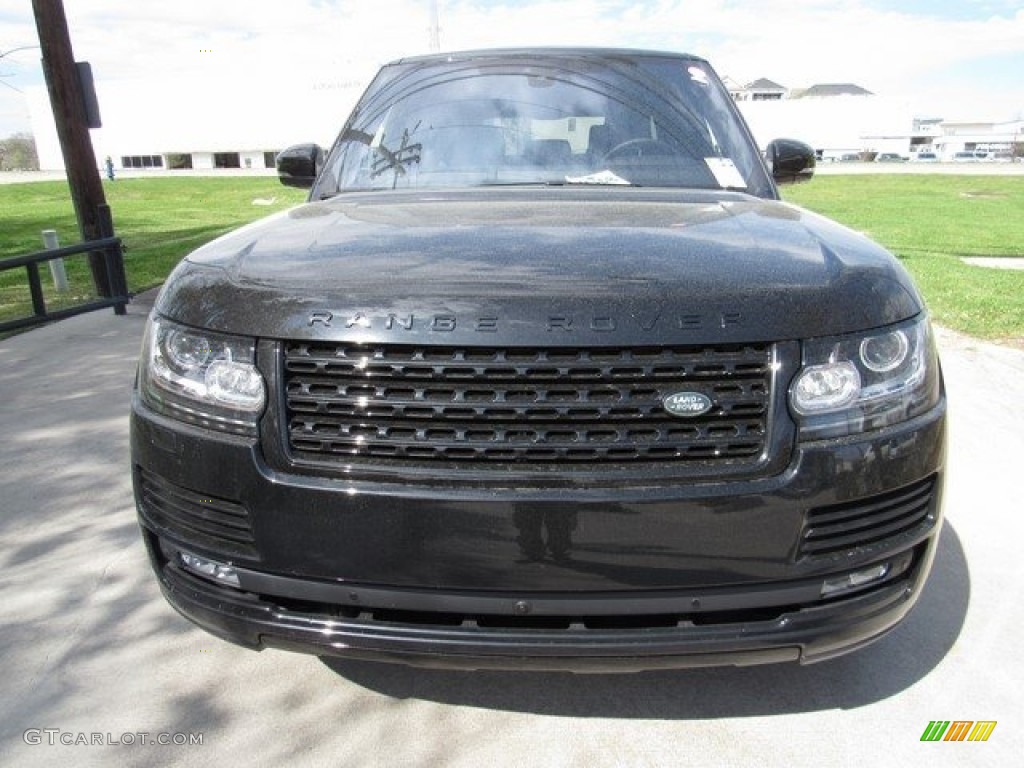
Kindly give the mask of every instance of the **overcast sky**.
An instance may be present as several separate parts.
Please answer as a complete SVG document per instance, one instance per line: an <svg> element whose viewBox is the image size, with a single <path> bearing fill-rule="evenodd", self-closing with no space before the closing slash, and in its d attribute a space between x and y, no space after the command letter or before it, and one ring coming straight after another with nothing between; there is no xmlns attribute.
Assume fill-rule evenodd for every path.
<svg viewBox="0 0 1024 768"><path fill-rule="evenodd" d="M879 94L905 101L920 115L960 119L1010 120L1024 116L1024 0L759 0L755 3L717 0L438 0L441 51L519 45L594 45L672 50L705 56L722 75L744 83L764 76L787 87L806 87L816 83L853 82ZM184 97L190 90L237 82L266 82L268 91L267 109L281 108L288 100L271 98L291 81L333 87L340 83L366 82L378 65L397 57L429 52L431 0L176 0L152 4L144 0L64 0L76 59L91 61L96 80L175 77ZM38 49L15 52L0 59L0 137L30 128L27 103L19 91L42 83ZM0 53L38 43L30 0L0 0Z"/></svg>

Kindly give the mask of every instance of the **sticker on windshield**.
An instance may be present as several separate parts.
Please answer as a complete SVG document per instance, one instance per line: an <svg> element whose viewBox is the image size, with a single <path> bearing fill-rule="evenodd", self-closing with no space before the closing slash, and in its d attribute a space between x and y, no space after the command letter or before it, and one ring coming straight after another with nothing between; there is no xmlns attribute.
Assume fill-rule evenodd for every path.
<svg viewBox="0 0 1024 768"><path fill-rule="evenodd" d="M704 159L719 185L724 188L736 188L745 189L747 184L731 159L718 157L713 157Z"/></svg>
<svg viewBox="0 0 1024 768"><path fill-rule="evenodd" d="M701 68L697 66L689 66L688 72L692 81L704 86L709 86L710 82L707 73Z"/></svg>
<svg viewBox="0 0 1024 768"><path fill-rule="evenodd" d="M564 181L568 184L618 185L630 185L630 182L618 176L609 169L599 172L583 176L574 177L566 176Z"/></svg>

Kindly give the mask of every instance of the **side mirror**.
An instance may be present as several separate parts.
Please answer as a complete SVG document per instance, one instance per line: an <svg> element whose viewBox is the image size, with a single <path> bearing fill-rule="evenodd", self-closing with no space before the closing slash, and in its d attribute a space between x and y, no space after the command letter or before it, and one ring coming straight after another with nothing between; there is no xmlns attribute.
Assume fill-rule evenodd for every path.
<svg viewBox="0 0 1024 768"><path fill-rule="evenodd" d="M768 144L766 151L766 158L773 177L776 183L783 184L803 182L810 180L813 175L816 163L816 157L814 149L805 143L790 139L776 139Z"/></svg>
<svg viewBox="0 0 1024 768"><path fill-rule="evenodd" d="M324 164L324 150L316 144L300 144L285 149L276 157L276 167L280 181L283 185L307 189L311 188Z"/></svg>

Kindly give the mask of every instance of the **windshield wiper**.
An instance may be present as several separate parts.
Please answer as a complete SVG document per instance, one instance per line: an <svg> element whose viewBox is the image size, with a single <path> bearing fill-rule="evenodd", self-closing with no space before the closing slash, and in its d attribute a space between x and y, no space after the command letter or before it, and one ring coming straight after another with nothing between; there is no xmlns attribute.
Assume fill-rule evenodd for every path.
<svg viewBox="0 0 1024 768"><path fill-rule="evenodd" d="M609 170L599 171L581 176L566 176L555 179L536 179L509 181L481 181L477 186L486 187L545 186L551 187L570 186L641 186L621 177Z"/></svg>
<svg viewBox="0 0 1024 768"><path fill-rule="evenodd" d="M561 180L553 180L536 179L532 180L508 181L481 181L474 186L483 187L518 187L555 186L563 186L565 182Z"/></svg>

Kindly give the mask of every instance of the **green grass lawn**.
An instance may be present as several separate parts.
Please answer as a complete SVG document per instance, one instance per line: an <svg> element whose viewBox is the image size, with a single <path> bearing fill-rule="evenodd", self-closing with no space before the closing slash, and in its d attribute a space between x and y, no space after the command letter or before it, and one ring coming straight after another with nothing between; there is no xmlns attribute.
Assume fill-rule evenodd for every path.
<svg viewBox="0 0 1024 768"><path fill-rule="evenodd" d="M891 250L914 276L937 323L978 337L1024 343L1024 271L984 268L963 264L961 257L1024 257L1024 176L967 176L940 174L911 175L882 174L819 176L808 183L783 189L786 200L828 216L864 233Z"/></svg>
<svg viewBox="0 0 1024 768"><path fill-rule="evenodd" d="M160 284L180 258L204 243L240 225L303 201L304 191L282 186L275 177L172 178L122 179L104 185L117 233L126 245L126 272L130 291L135 293ZM0 185L0 259L43 250L41 230L56 229L62 246L81 242L67 185L64 181ZM48 309L85 302L95 296L85 254L64 260L71 290L65 294L56 294L46 265L39 265ZM0 319L31 315L31 303L24 269L0 272ZM253 200L271 201L270 205L255 205Z"/></svg>
<svg viewBox="0 0 1024 768"><path fill-rule="evenodd" d="M935 318L941 324L972 335L1021 343L1024 339L1024 272L967 266L960 259L965 256L1024 256L1024 177L996 177L888 174L820 176L809 183L784 189L785 199L823 214L863 232L893 251L917 280ZM212 238L242 224L302 201L304 191L283 187L274 177L168 178L122 179L105 185L116 228L127 246L126 267L130 291L137 292L159 284L182 256ZM0 185L0 258L42 250L40 230L56 228L64 246L79 240L66 182ZM94 295L84 255L66 260L72 290L62 297L55 294L45 266L41 268L48 306L57 307L83 301ZM0 273L0 319L31 314L31 305L23 269ZM271 200L273 205L253 205L254 200Z"/></svg>

